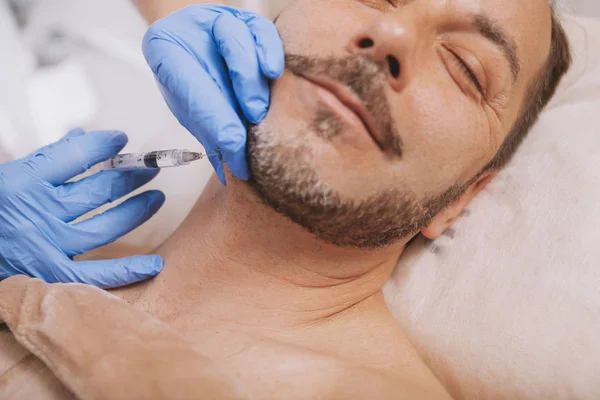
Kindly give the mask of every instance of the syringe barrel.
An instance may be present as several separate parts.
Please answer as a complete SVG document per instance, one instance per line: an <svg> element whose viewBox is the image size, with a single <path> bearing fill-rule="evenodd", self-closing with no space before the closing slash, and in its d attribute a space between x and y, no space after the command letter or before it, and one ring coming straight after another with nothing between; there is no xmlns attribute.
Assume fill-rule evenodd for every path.
<svg viewBox="0 0 600 400"><path fill-rule="evenodd" d="M190 150L173 149L171 150L164 150L145 153L124 154L116 155L105 162L105 169L126 169L130 170L139 169L145 169L164 168L180 166L189 164L190 162L185 162L182 155Z"/></svg>

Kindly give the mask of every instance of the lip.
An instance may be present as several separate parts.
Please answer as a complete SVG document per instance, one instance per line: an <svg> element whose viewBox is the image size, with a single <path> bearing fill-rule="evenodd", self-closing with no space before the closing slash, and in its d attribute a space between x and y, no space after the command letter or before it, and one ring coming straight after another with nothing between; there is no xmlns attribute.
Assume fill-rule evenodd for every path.
<svg viewBox="0 0 600 400"><path fill-rule="evenodd" d="M372 116L367 110L363 103L359 101L349 88L338 83L325 78L303 74L302 77L314 84L330 92L346 107L353 113L355 114L362 123L366 131L381 150L384 151L384 143L383 139L377 130Z"/></svg>

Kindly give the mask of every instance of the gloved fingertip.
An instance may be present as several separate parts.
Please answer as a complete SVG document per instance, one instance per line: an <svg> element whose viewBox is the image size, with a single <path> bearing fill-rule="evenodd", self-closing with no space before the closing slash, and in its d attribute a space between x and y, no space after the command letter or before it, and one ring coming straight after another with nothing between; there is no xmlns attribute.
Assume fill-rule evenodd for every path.
<svg viewBox="0 0 600 400"><path fill-rule="evenodd" d="M210 155L209 157L209 161L210 161L217 176L219 180L223 185L227 186L224 172L223 167L223 162L220 153L218 154L220 155Z"/></svg>
<svg viewBox="0 0 600 400"><path fill-rule="evenodd" d="M283 63L281 63L281 66L271 67L269 71L265 71L265 75L271 80L276 80L280 78L283 74L284 70Z"/></svg>
<svg viewBox="0 0 600 400"><path fill-rule="evenodd" d="M62 138L65 139L72 139L76 137L81 136L85 134L85 131L81 128L75 128L71 130Z"/></svg>
<svg viewBox="0 0 600 400"><path fill-rule="evenodd" d="M284 71L285 63L285 57L283 51L274 51L266 52L262 51L264 52L260 52L260 56L261 66L264 74L271 80L275 80L281 77Z"/></svg>
<svg viewBox="0 0 600 400"><path fill-rule="evenodd" d="M120 131L114 131L108 139L116 145L123 145L127 143L128 141L128 137L124 132Z"/></svg>
<svg viewBox="0 0 600 400"><path fill-rule="evenodd" d="M248 165L246 157L246 141L240 141L237 146L229 148L228 151L223 154L225 163L235 177L242 180L248 180L251 174L250 174Z"/></svg>
<svg viewBox="0 0 600 400"><path fill-rule="evenodd" d="M268 107L266 107L260 112L258 120L253 124L257 124L263 121L266 116L268 111Z"/></svg>
<svg viewBox="0 0 600 400"><path fill-rule="evenodd" d="M264 102L261 101L260 104L250 105L248 107L248 115L246 115L247 119L253 124L257 124L261 122L265 117L268 111L268 106L264 105Z"/></svg>
<svg viewBox="0 0 600 400"><path fill-rule="evenodd" d="M164 203L166 198L163 192L159 190L150 190L152 191L145 192L147 204L148 211L153 214L161 208Z"/></svg>
<svg viewBox="0 0 600 400"><path fill-rule="evenodd" d="M241 164L243 165L237 165L234 167L230 167L230 169L233 175L237 178L241 180L247 181L249 180L251 175L248 168L246 164Z"/></svg>
<svg viewBox="0 0 600 400"><path fill-rule="evenodd" d="M146 260L146 263L149 268L148 267L147 274L151 277L153 277L157 275L163 270L164 266L163 258L161 256L157 255L148 255L144 257L148 260Z"/></svg>
<svg viewBox="0 0 600 400"><path fill-rule="evenodd" d="M164 266L162 257L155 255L146 255L142 256L138 256L118 261L127 263L127 278L120 282L111 284L111 286L117 287L118 286L123 286L132 284L146 280L156 276L162 271Z"/></svg>
<svg viewBox="0 0 600 400"><path fill-rule="evenodd" d="M224 172L222 169L220 171L216 171L218 177L221 183L225 186L227 186L227 184Z"/></svg>
<svg viewBox="0 0 600 400"><path fill-rule="evenodd" d="M153 277L159 274L163 270L164 264L162 257L158 255L144 255L142 256L136 256L119 261L126 262L128 266L128 276L126 284L136 283Z"/></svg>

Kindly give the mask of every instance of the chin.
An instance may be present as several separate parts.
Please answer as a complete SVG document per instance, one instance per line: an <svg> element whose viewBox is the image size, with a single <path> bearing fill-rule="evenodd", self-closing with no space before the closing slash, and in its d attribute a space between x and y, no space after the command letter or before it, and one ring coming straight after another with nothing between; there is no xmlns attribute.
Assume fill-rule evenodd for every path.
<svg viewBox="0 0 600 400"><path fill-rule="evenodd" d="M252 176L248 184L263 202L313 234L319 239L335 246L368 249L387 247L399 241L413 236L420 230L428 215L421 202L404 190L387 188L360 200L352 196L346 196L337 189L327 184L316 166L315 157L322 156L320 146L312 147L312 140L308 142L295 139L284 145L278 145L277 134L266 124L262 123L251 128L248 133L247 156ZM341 173L339 181L347 184L348 174ZM340 171L345 172L337 165Z"/></svg>

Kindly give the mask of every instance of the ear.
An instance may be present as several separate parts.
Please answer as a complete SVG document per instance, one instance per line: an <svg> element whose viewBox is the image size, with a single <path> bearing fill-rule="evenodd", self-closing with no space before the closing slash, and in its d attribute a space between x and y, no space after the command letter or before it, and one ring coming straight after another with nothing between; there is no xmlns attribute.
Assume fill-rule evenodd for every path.
<svg viewBox="0 0 600 400"><path fill-rule="evenodd" d="M421 233L429 239L435 239L442 235L458 218L466 207L475 196L484 189L487 185L496 175L498 171L494 170L483 173L474 183L470 185L460 198L437 215L433 219L428 226L422 229Z"/></svg>

